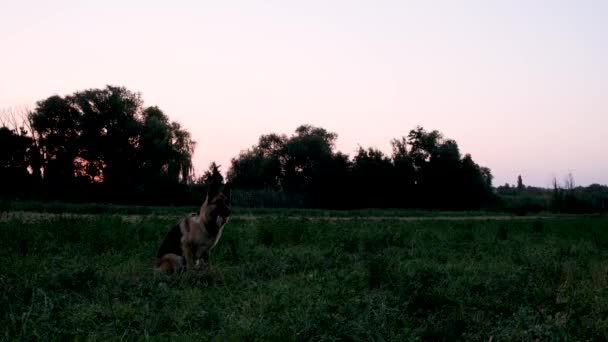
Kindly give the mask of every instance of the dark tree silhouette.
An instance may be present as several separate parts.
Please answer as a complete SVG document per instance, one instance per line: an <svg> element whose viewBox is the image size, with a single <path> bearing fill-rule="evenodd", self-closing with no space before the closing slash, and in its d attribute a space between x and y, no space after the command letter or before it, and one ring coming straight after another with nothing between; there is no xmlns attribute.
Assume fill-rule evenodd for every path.
<svg viewBox="0 0 608 342"><path fill-rule="evenodd" d="M353 181L359 191L357 206L366 207L383 207L390 206L390 200L393 194L392 180L391 177L393 173L393 166L390 159L377 149L372 148L364 149L361 146L354 158L353 165Z"/></svg>
<svg viewBox="0 0 608 342"><path fill-rule="evenodd" d="M214 162L212 162L208 170L204 172L203 176L201 178L201 183L206 185L210 185L214 182L218 184L223 184L224 180L224 178L221 173L219 168L222 167L218 165Z"/></svg>
<svg viewBox="0 0 608 342"><path fill-rule="evenodd" d="M409 208L468 209L500 205L508 210L521 213L550 209L562 212L595 212L608 210L608 187L595 184L586 188L575 186L572 175L567 176L564 189L555 182L553 190L525 186L519 174L516 186L499 186L494 194L491 170L477 164L469 154L462 156L457 141L445 138L438 130L428 131L419 126L409 132L407 136L391 140L392 154L388 156L378 149L360 147L352 158L335 150L337 134L320 127L301 125L289 136L273 133L262 135L256 144L232 159L226 176L234 189L247 191L242 200L255 204L255 193L261 194L266 205L289 205L331 208L392 207ZM188 204L199 201L209 183L223 181L219 166L213 162L197 182L193 182L192 157L195 145L189 133L157 107L145 107L140 95L123 87L108 86L102 89L90 89L63 96L53 96L38 102L34 110L0 115L0 197L12 197L153 204L170 203ZM500 204L496 194L501 196Z"/></svg>
<svg viewBox="0 0 608 342"><path fill-rule="evenodd" d="M5 195L15 196L27 189L32 177L28 171L29 165L28 155L32 145L32 140L27 136L25 131L17 132L6 127L0 127L0 155L0 187Z"/></svg>
<svg viewBox="0 0 608 342"><path fill-rule="evenodd" d="M270 189L279 190L281 186L281 182L284 173L285 157L285 144L287 141L287 137L283 135L269 134L260 137L258 144L247 150L241 152L239 156L232 159L230 168L228 172L228 178L235 188L250 190Z"/></svg>
<svg viewBox="0 0 608 342"><path fill-rule="evenodd" d="M308 125L302 125L296 129L296 133L285 142L285 153L284 174L282 184L283 188L289 192L307 192L311 191L315 192L319 191L320 185L324 183L322 179L329 170L333 157L333 151L337 134L328 131L322 128L315 127Z"/></svg>
<svg viewBox="0 0 608 342"><path fill-rule="evenodd" d="M121 87L109 86L103 89L90 89L63 97L53 96L39 102L29 117L38 139L43 160L44 182L52 194L72 196L76 193L82 194L83 186L99 183L107 194L119 194L123 198L129 198L124 194L145 192L147 187L160 195L160 189L168 189L171 184L185 183L191 180L192 167L191 158L195 144L191 139L189 133L173 122L157 107L144 107L140 95Z"/></svg>
<svg viewBox="0 0 608 342"><path fill-rule="evenodd" d="M411 130L407 137L392 140L393 153L390 158L377 149L360 147L352 162L345 154L333 152L337 135L322 128L303 125L289 138L275 134L262 136L258 144L233 159L227 178L239 189L273 189L289 193L304 194L310 206L333 207L410 207L433 208L471 208L478 207L493 199L490 170L475 164L469 154L462 158L457 144L454 140L446 139L437 131L428 132L421 127Z"/></svg>
<svg viewBox="0 0 608 342"><path fill-rule="evenodd" d="M518 175L517 180L517 190L521 191L525 189L521 175Z"/></svg>
<svg viewBox="0 0 608 342"><path fill-rule="evenodd" d="M391 141L393 170L392 181L394 191L391 197L391 202L393 206L402 207L411 207L415 205L418 196L416 193L416 171L414 166L413 159L408 152L407 137L403 137L400 139L394 139Z"/></svg>
<svg viewBox="0 0 608 342"><path fill-rule="evenodd" d="M287 193L304 195L310 203L316 203L321 206L327 206L330 202L335 203L340 202L340 197L346 196L350 165L347 155L333 152L337 135L322 128L306 125L302 125L296 129L295 133L289 138L284 135L272 134L262 135L258 143L232 160L231 166L228 172L228 178L235 188L250 190L261 189L269 189L283 191Z"/></svg>

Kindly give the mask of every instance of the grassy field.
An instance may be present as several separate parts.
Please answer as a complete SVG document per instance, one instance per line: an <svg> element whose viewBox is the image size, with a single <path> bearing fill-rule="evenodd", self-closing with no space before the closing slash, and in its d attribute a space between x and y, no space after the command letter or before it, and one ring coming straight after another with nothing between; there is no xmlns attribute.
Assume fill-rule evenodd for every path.
<svg viewBox="0 0 608 342"><path fill-rule="evenodd" d="M141 216L127 221L118 215L7 217L0 221L0 338L4 340L107 339L146 340L310 340L314 341L357 340L469 340L473 341L532 340L608 340L608 217L591 217L502 220L408 220L360 215L351 219L335 219L291 211L288 219L275 210L273 215L235 215L211 257L212 267L209 273L157 274L150 269L155 251L169 226L175 223L177 216Z"/></svg>
<svg viewBox="0 0 608 342"><path fill-rule="evenodd" d="M185 213L197 211L200 206L155 206L121 205L97 203L86 203L38 202L27 201L21 202L0 202L0 212L26 212L60 214L81 214L110 215L114 214L123 215L181 215ZM283 216L330 217L384 217L388 216L395 217L428 217L439 216L477 216L500 215L507 216L513 214L509 213L490 211L460 211L454 212L408 209L369 209L345 210L298 209L250 208L238 208L238 214L242 216L254 215L259 216Z"/></svg>

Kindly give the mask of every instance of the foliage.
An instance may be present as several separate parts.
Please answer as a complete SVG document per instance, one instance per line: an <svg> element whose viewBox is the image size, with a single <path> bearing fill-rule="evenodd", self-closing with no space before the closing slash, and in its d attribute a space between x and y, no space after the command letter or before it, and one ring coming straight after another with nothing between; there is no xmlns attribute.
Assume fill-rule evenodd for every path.
<svg viewBox="0 0 608 342"><path fill-rule="evenodd" d="M140 94L132 92L122 87L107 86L103 89L90 89L62 97L55 95L38 102L36 108L23 120L30 124L31 131L7 137L7 127L2 129L0 139L4 142L10 138L12 142L6 142L11 156L0 156L4 160L11 157L11 172L22 172L25 165L32 170L32 177L41 181L43 186L37 188L36 192L52 199L77 199L87 193L101 200L127 200L161 197L163 193L172 192L191 180L192 170L191 159L195 144L191 139L189 133L177 123L169 121L168 117L157 107L144 107ZM20 186L26 185L16 177L11 177ZM15 160L15 155L20 157L19 164Z"/></svg>
<svg viewBox="0 0 608 342"><path fill-rule="evenodd" d="M238 157L232 159L231 166L227 174L228 178L235 188L246 190L276 189L283 174L282 166L284 162L283 158L284 154L284 147L287 137L274 134L269 134L260 136L258 144L246 151L242 151Z"/></svg>
<svg viewBox="0 0 608 342"><path fill-rule="evenodd" d="M227 178L238 188L249 190L269 189L286 193L303 195L307 206L327 208L396 207L452 209L478 208L491 205L496 201L492 191L492 176L489 169L476 164L468 154L462 158L457 144L454 140L446 139L437 131L428 132L421 127L411 130L407 137L392 140L393 154L389 157L377 149L360 147L352 160L348 156L334 150L337 135L322 128L304 125L297 128L291 137L274 134L262 135L258 144L233 159Z"/></svg>
<svg viewBox="0 0 608 342"><path fill-rule="evenodd" d="M221 173L220 170L220 166L218 165L214 162L212 162L208 170L204 172L203 176L200 178L199 183L202 184L210 185L212 182L216 182L218 184L223 184L224 182L224 178Z"/></svg>
<svg viewBox="0 0 608 342"><path fill-rule="evenodd" d="M32 147L32 139L26 135L25 131L18 132L7 127L0 127L0 155L0 187L5 194L15 195L30 190L28 186L33 180L28 170L29 164L29 157Z"/></svg>

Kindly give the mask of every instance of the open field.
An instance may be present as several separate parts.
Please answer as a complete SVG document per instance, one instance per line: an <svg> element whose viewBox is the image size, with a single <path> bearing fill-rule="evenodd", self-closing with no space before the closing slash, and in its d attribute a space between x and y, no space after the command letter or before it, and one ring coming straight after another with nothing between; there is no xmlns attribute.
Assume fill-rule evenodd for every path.
<svg viewBox="0 0 608 342"><path fill-rule="evenodd" d="M554 214L523 216L516 216L503 214L485 215L474 215L462 216L457 213L443 213L429 214L426 216L411 216L407 215L395 216L378 216L372 215L368 216L358 215L354 216L334 215L330 212L322 215L315 215L309 216L305 213L289 212L281 213L280 208L271 213L265 214L244 213L231 216L240 220L272 220L280 218L286 220L311 220L350 221L363 219L367 221L383 221L387 220L408 221L494 221L492 220L505 221L522 220L529 221L533 219L560 219L602 217L598 215L586 215ZM66 213L62 214L42 212L10 212L0 216L0 222L16 220L22 221L55 220L64 218L69 219L90 219L100 216L95 214ZM169 219L178 220L184 215L170 214L151 215L133 214L109 214L104 217L118 218L130 222L139 222L145 219Z"/></svg>
<svg viewBox="0 0 608 342"><path fill-rule="evenodd" d="M210 273L189 273L169 276L152 272L151 265L155 251L170 225L176 223L176 212L155 216L135 212L129 220L119 215L64 215L6 214L0 224L0 338L4 340L83 338L94 340L120 339L265 340L480 340L608 340L608 217L579 217L511 218L468 214L454 219L453 214L436 213L423 219L410 215L377 214L329 215L318 212L288 210L263 213L237 210L212 256Z"/></svg>
<svg viewBox="0 0 608 342"><path fill-rule="evenodd" d="M198 211L199 206L157 206L123 205L96 203L84 203L80 204L57 202L0 202L0 212L18 212L60 214L101 214L108 215L112 214L123 215L159 215L163 216L174 215L179 216L189 212ZM368 209L346 210L300 209L250 208L238 208L237 213L241 216L278 216L333 217L424 217L447 216L513 216L509 213L490 211L448 211L405 209Z"/></svg>

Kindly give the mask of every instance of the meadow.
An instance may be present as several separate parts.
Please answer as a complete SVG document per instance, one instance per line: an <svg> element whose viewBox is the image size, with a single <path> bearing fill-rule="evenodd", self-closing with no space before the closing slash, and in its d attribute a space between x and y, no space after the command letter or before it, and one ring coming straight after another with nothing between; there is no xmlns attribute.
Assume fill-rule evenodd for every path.
<svg viewBox="0 0 608 342"><path fill-rule="evenodd" d="M456 214L433 213L418 219L411 213L361 211L350 215L313 211L281 210L258 211L236 210L211 258L211 271L166 275L153 272L151 266L155 252L167 230L180 217L170 209L163 215L147 214L126 217L118 214L34 215L30 213L4 214L0 221L0 340L228 340L333 341L340 340L373 341L444 340L491 341L528 340L608 340L608 218L604 216L532 217L444 217Z"/></svg>

